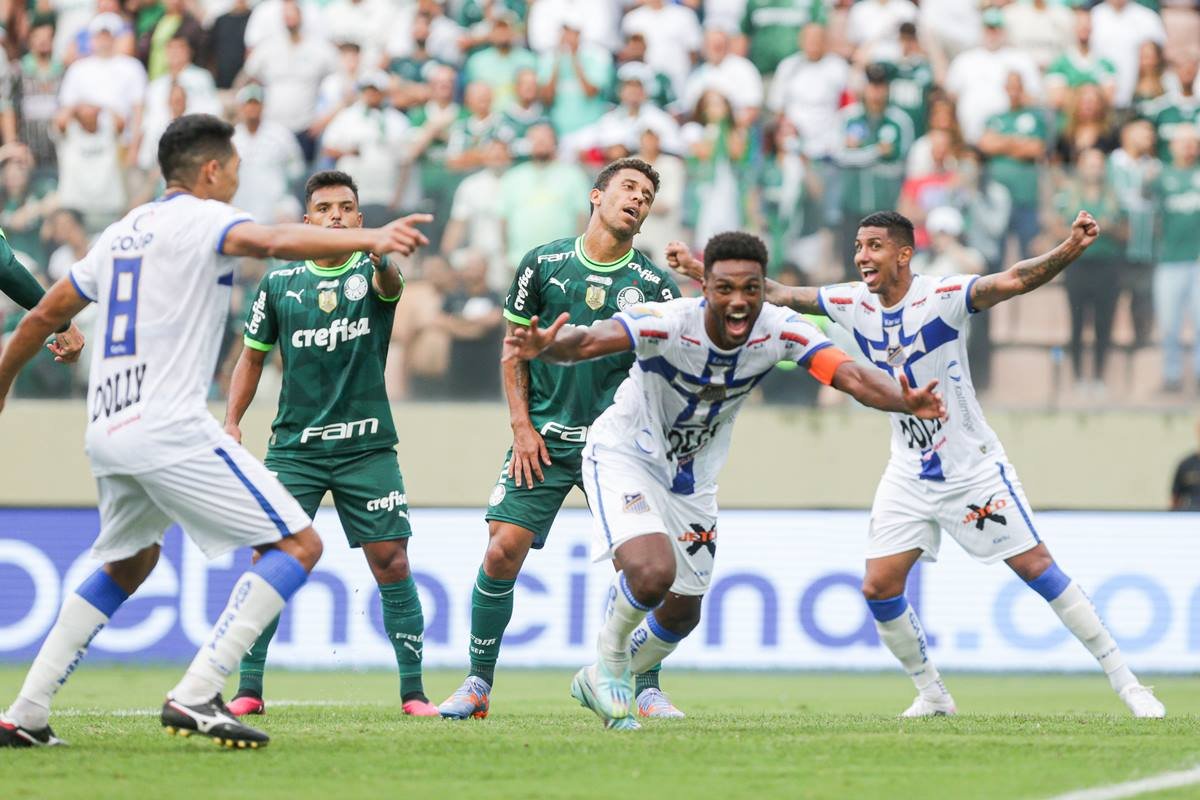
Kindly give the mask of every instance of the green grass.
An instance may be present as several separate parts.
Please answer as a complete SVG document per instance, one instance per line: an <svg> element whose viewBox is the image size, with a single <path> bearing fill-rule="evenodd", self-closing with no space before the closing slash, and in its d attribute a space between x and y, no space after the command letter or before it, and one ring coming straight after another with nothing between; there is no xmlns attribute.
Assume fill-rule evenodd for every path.
<svg viewBox="0 0 1200 800"><path fill-rule="evenodd" d="M1200 680L1166 676L1154 682L1170 713L1167 721L1132 720L1101 677L952 675L949 682L961 710L958 717L902 721L893 716L911 700L911 684L901 675L665 671L664 686L689 716L687 720L650 722L636 733L611 732L568 697L570 671L501 671L489 719L456 723L404 718L399 711L395 677L387 673L269 672L267 697L315 705L279 705L260 723L274 737L270 747L258 753L221 751L207 740L167 737L158 726L157 702L178 677L179 668L119 668L85 665L58 696L53 726L71 748L0 753L0 796L7 798L161 798L165 800L352 798L523 798L840 798L1044 798L1077 788L1118 782L1200 764ZM435 703L451 691L462 677L458 672L434 671L425 682ZM0 698L7 702L23 680L21 668L0 667ZM1170 798L1200 797L1198 786L1160 794Z"/></svg>

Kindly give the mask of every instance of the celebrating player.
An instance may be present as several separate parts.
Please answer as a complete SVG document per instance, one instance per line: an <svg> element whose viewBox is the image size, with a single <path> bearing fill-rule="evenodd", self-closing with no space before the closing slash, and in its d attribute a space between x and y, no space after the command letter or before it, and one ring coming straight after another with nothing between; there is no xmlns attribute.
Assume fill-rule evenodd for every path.
<svg viewBox="0 0 1200 800"><path fill-rule="evenodd" d="M854 362L798 314L763 302L767 249L759 238L743 233L721 233L708 241L704 254L704 297L631 307L591 327L564 326L569 315L563 312L549 328L539 331L535 316L528 328L517 328L505 339L505 359L540 359L560 365L632 351L637 359L611 405L592 425L583 455L583 478L593 517L593 557L614 560L618 568L598 646L598 662L576 673L571 694L613 729L638 728L631 714L634 688L631 675L669 655L680 639L652 623L648 637L631 644L631 636L651 611L676 618L697 618L712 576L717 534L716 478L727 457L735 415L756 385L778 361L789 360L804 366L820 381L848 393L867 405L937 424L945 411L933 381L924 389L912 390L903 374L898 383Z"/></svg>
<svg viewBox="0 0 1200 800"><path fill-rule="evenodd" d="M220 428L205 404L227 318L237 257L326 258L357 251L410 253L426 239L403 219L384 228L331 230L307 225L264 226L227 204L237 189L239 158L232 143L233 126L210 115L186 115L172 122L159 141L158 160L168 189L161 199L137 207L105 230L87 253L20 323L0 361L0 408L18 370L35 354L45 339L93 301L100 305L90 375L86 447L98 485L101 530L91 552L106 563L66 597L58 618L31 667L17 699L0 718L0 746L27 747L63 744L48 727L50 701L84 656L90 641L155 568L165 528L177 521L206 556L214 558L243 546L253 546L263 555L235 584L227 606L178 685L167 696L160 719L169 733L208 735L230 747L260 747L268 742L267 735L231 717L219 693L244 652L302 584L322 553L321 541L303 510L266 468Z"/></svg>
<svg viewBox="0 0 1200 800"><path fill-rule="evenodd" d="M1047 253L1018 263L1007 270L983 276L958 275L938 279L914 274L909 267L914 247L913 224L899 213L880 212L861 220L854 246L855 262L863 281L816 288L790 288L768 280L767 299L803 313L826 315L853 335L867 359L889 375L907 376L909 381L938 380L951 392L949 421L926 422L902 413L892 414L891 457L875 496L871 513L863 590L880 637L913 679L919 694L902 716L952 715L957 708L931 660L921 622L904 597L907 576L918 559L936 561L943 530L978 561L988 564L1003 561L1049 604L1062 621L1098 661L1114 689L1136 717L1162 717L1166 712L1149 688L1139 684L1084 591L1058 567L1036 531L1024 490L998 439L984 419L971 382L965 335L971 315L1042 286L1060 273L1100 236L1099 226L1087 211L1079 212L1067 239ZM668 247L668 260L696 278L701 269L680 242Z"/></svg>
<svg viewBox="0 0 1200 800"><path fill-rule="evenodd" d="M384 627L397 659L403 712L415 716L439 716L422 691L423 614L406 553L411 530L404 484L394 450L397 438L385 389L384 369L396 306L405 283L394 263L357 251L327 258L287 264L265 274L245 324L244 347L233 373L224 430L240 443L239 424L257 389L268 352L279 343L283 359L283 380L265 463L310 517L315 514L326 492L332 492L343 528L352 547L361 547L379 587ZM356 184L346 172L326 171L314 174L306 183L306 223L334 229L363 227ZM268 647L279 622L274 620L241 661L239 690L228 706L233 715L264 714L263 675ZM428 215L406 217L408 224L430 221Z"/></svg>
<svg viewBox="0 0 1200 800"><path fill-rule="evenodd" d="M24 309L33 309L45 294L42 287L34 277L18 260L3 231L0 229L0 291ZM73 363L79 359L84 343L84 337L74 323L67 321L55 333L55 339L47 344L47 348L54 354L56 362Z"/></svg>
<svg viewBox="0 0 1200 800"><path fill-rule="evenodd" d="M513 432L513 443L488 502L489 541L472 595L470 673L458 690L439 707L443 716L458 719L486 717L501 640L512 615L515 582L530 548L542 549L558 511L573 486L581 486L581 453L588 427L609 404L632 363L631 356L614 356L569 372L553 364L506 361L501 367ZM648 214L659 186L658 172L640 159L621 159L601 170L590 193L591 215L583 236L555 240L529 251L522 260L506 300L505 312L509 332L528 326L533 316L551 318L564 311L579 323L606 320L616 312L646 301L670 300L680 294L674 280L631 244ZM639 705L643 715L683 717L659 690L656 665L639 678ZM669 618L663 613L649 620L682 639L696 625L694 618Z"/></svg>

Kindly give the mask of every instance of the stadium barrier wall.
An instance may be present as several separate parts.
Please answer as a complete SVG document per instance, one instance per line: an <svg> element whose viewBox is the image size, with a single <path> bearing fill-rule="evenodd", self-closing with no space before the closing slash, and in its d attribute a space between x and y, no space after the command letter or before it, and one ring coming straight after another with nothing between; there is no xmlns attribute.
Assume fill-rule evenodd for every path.
<svg viewBox="0 0 1200 800"><path fill-rule="evenodd" d="M1174 465L1196 446L1195 415L1137 412L1090 413L1010 412L989 415L1036 508L1156 510L1165 509ZM823 410L751 406L740 415L729 462L721 477L721 500L725 508L867 508L888 453L889 426L884 414L845 407ZM500 404L446 404L395 404L393 414L400 438L399 455L411 503L420 506L472 507L485 503L511 441L507 410ZM95 488L82 447L86 415L80 401L13 401L0 416L0 446L3 457L0 506L94 507ZM264 454L276 395L265 386L241 425L247 446L259 455ZM569 503L581 508L581 496L574 492ZM224 407L212 406L218 420Z"/></svg>
<svg viewBox="0 0 1200 800"><path fill-rule="evenodd" d="M716 576L699 626L669 662L676 667L892 669L894 661L879 643L859 590L867 515L859 511L728 511L721 515ZM1034 522L1061 564L1089 593L1136 670L1195 671L1200 657L1200 578L1193 566L1200 560L1200 514L1055 512L1038 515ZM907 595L924 620L934 657L944 668L984 670L1092 670L1095 662L1064 630L1045 602L1002 565L979 566L947 539L938 564L923 564L914 574ZM544 551L531 553L516 592L516 611L503 643L501 666L572 666L590 662L612 568L589 560L590 518L585 510L562 512ZM316 523L326 542L325 557L286 611L269 658L274 665L307 668L395 667L392 652L383 630L377 591L361 555L346 546L335 512L322 509ZM29 662L54 620L62 597L96 567L87 551L99 525L95 510L0 509L0 662ZM89 660L128 662L187 662L223 607L234 581L250 562L245 550L210 563L177 529L170 530L156 571L93 643ZM413 509L414 537L410 550L425 610L425 663L430 666L465 666L471 589L485 538L480 509ZM1003 527L993 520L978 535L992 536Z"/></svg>

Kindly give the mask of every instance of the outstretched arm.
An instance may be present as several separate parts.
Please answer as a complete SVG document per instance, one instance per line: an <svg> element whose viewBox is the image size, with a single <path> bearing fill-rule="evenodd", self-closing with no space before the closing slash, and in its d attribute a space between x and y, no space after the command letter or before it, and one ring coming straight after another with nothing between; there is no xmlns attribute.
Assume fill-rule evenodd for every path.
<svg viewBox="0 0 1200 800"><path fill-rule="evenodd" d="M1007 270L978 278L971 285L970 305L977 310L989 308L1019 295L1027 293L1049 282L1082 254L1100 235L1099 225L1087 211L1080 211L1073 223L1068 238L1048 253L1018 262Z"/></svg>
<svg viewBox="0 0 1200 800"><path fill-rule="evenodd" d="M356 228L334 229L298 223L267 226L247 221L230 228L223 242L221 251L224 255L260 258L270 257L293 260L333 257L356 251L366 251L383 255L394 251L407 256L429 241L414 225L431 221L432 216L424 214L415 214L395 221L382 228Z"/></svg>
<svg viewBox="0 0 1200 800"><path fill-rule="evenodd" d="M864 405L884 411L907 413L923 419L945 419L946 409L940 396L934 390L938 382L933 380L925 387L919 390L911 388L905 375L900 375L898 384L889 379L878 369L862 366L851 361L845 361L835 371L831 386L850 395Z"/></svg>
<svg viewBox="0 0 1200 800"><path fill-rule="evenodd" d="M801 313L825 315L818 301L818 289L814 287L790 287L768 278L766 282L765 299L769 303L790 308ZM704 270L703 263L694 257L685 243L674 241L668 244L665 253L667 264L678 273L702 283L704 279Z"/></svg>
<svg viewBox="0 0 1200 800"><path fill-rule="evenodd" d="M21 321L10 338L7 346L0 355L0 409L18 372L39 350L50 335L65 325L89 303L77 290L69 277L60 280Z"/></svg>
<svg viewBox="0 0 1200 800"><path fill-rule="evenodd" d="M504 341L502 361L541 359L550 363L566 365L633 349L633 344L627 328L616 320L605 320L587 327L566 325L569 315L564 312L547 329L538 329L538 316L531 317L529 327L514 327Z"/></svg>

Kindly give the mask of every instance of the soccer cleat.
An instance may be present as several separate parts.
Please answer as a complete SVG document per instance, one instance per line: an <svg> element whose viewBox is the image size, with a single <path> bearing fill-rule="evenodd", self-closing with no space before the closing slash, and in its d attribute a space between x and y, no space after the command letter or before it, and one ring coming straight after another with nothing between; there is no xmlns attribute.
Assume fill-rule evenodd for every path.
<svg viewBox="0 0 1200 800"><path fill-rule="evenodd" d="M1130 710L1135 718L1164 718L1166 714L1165 706L1153 695L1152 688L1135 683L1124 688L1119 695Z"/></svg>
<svg viewBox="0 0 1200 800"><path fill-rule="evenodd" d="M248 693L239 692L227 706L229 713L236 717L241 717L247 715L265 715L265 703L260 696Z"/></svg>
<svg viewBox="0 0 1200 800"><path fill-rule="evenodd" d="M953 699L949 694L945 694L940 698L936 700L928 698L922 695L918 695L909 708L899 715L903 718L908 718L956 715L956 709Z"/></svg>
<svg viewBox="0 0 1200 800"><path fill-rule="evenodd" d="M673 705L667 696L658 687L650 687L643 690L637 697L638 712L642 717L679 719L685 718L686 714Z"/></svg>
<svg viewBox="0 0 1200 800"><path fill-rule="evenodd" d="M491 686L479 676L469 675L455 692L436 708L442 717L450 719L486 718L489 711L489 701Z"/></svg>
<svg viewBox="0 0 1200 800"><path fill-rule="evenodd" d="M405 715L420 717L438 717L441 715L438 707L429 702L427 698L420 697L411 699L402 703L402 708Z"/></svg>
<svg viewBox="0 0 1200 800"><path fill-rule="evenodd" d="M598 698L599 693L597 689L597 669L596 664L588 667L581 668L576 674L572 682L571 695L583 706L594 712L602 721L607 729L614 730L636 730L641 727L635 718L629 715L619 718L612 718L602 706Z"/></svg>
<svg viewBox="0 0 1200 800"><path fill-rule="evenodd" d="M631 716L635 693L633 677L627 662L623 671L619 676L612 673L601 658L595 666L594 681L596 700L607 718L615 720Z"/></svg>
<svg viewBox="0 0 1200 800"><path fill-rule="evenodd" d="M219 693L207 702L190 707L168 697L162 708L161 721L167 733L185 738L197 733L211 737L217 745L232 749L258 749L266 746L269 741L268 734L239 722L224 704Z"/></svg>
<svg viewBox="0 0 1200 800"><path fill-rule="evenodd" d="M57 738L49 726L36 730L24 728L0 713L0 748L6 747L19 748L66 746L66 742Z"/></svg>

